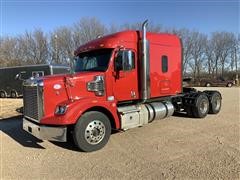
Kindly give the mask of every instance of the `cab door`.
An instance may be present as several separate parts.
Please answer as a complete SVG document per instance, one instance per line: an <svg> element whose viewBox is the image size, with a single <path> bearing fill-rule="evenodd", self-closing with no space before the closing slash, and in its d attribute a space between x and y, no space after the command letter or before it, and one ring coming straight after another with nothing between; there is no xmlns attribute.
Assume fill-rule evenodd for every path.
<svg viewBox="0 0 240 180"><path fill-rule="evenodd" d="M138 99L139 95L138 90L138 78L136 58L136 54L134 51L130 50L119 50L115 56L114 63L114 73L113 92L114 96L117 101L129 101L133 100Z"/></svg>

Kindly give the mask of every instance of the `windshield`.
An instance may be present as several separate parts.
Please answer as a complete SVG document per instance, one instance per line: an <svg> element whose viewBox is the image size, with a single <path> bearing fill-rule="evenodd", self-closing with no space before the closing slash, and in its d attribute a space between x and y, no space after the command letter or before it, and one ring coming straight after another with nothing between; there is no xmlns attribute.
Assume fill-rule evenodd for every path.
<svg viewBox="0 0 240 180"><path fill-rule="evenodd" d="M97 50L81 53L75 60L75 72L92 71L101 71L103 72L107 70L110 59L112 52L113 49L100 49L102 50Z"/></svg>

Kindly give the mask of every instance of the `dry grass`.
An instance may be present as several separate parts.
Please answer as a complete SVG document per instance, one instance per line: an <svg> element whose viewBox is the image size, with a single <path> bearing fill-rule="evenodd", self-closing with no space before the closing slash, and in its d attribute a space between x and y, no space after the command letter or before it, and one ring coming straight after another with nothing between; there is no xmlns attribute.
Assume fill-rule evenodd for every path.
<svg viewBox="0 0 240 180"><path fill-rule="evenodd" d="M23 106L22 99L9 99L11 98L5 99L1 99L0 97L0 119L3 119L18 115L19 115L21 114L16 111L17 109L22 107Z"/></svg>

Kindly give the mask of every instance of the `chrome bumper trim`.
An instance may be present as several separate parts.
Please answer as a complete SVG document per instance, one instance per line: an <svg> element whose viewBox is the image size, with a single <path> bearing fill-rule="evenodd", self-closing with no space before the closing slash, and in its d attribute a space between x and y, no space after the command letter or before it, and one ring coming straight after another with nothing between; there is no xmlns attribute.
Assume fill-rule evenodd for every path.
<svg viewBox="0 0 240 180"><path fill-rule="evenodd" d="M27 120L28 119L23 118L23 129L34 136L39 139L46 140L54 141L65 142L67 141L67 128L64 126L57 127L53 127L42 125L38 125Z"/></svg>
<svg viewBox="0 0 240 180"><path fill-rule="evenodd" d="M26 115L25 116L26 118L37 123L38 123L40 122L36 119L30 117Z"/></svg>

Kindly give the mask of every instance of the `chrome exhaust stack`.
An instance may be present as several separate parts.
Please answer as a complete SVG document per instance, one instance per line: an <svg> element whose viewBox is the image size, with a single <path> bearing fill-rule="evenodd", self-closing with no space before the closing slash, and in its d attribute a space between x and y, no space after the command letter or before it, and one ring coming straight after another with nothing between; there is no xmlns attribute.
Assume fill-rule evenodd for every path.
<svg viewBox="0 0 240 180"><path fill-rule="evenodd" d="M149 43L146 37L147 32L146 31L148 23L148 20L146 20L142 25L142 40L141 44L142 52L141 64L140 71L140 80L141 86L140 84L141 92L141 98L143 103L147 101L146 100L150 98L150 72L149 53Z"/></svg>

